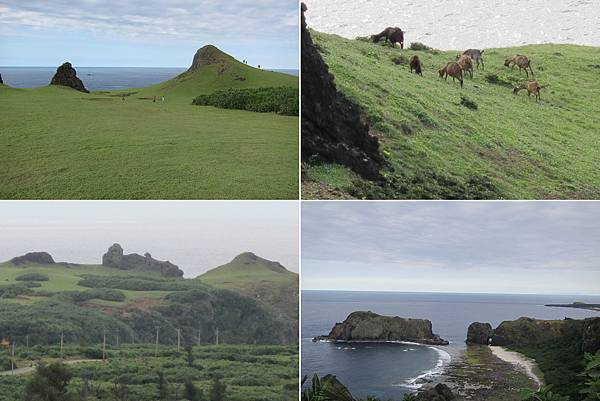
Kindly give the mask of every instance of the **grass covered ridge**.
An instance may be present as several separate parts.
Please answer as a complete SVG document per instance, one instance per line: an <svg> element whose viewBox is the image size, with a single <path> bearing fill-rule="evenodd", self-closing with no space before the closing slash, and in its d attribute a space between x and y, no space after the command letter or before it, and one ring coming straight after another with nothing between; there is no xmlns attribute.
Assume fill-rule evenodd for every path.
<svg viewBox="0 0 600 401"><path fill-rule="evenodd" d="M283 115L297 116L299 111L299 92L297 88L285 87L276 87L274 88L236 89L221 90L194 98L193 104L198 105L212 106L229 109L236 109L257 112L272 112Z"/></svg>
<svg viewBox="0 0 600 401"><path fill-rule="evenodd" d="M335 78L337 88L361 106L374 134L380 138L382 152L394 169L394 173L386 172L389 184L381 187L365 181L343 167L309 166L305 174L309 182L359 197L408 198L501 198L515 199L600 198L600 139L597 134L600 130L600 96L597 61L600 56L600 48L569 45L537 45L500 49L484 49L485 70L475 70L475 79L465 78L463 89L450 78L446 81L439 78L438 69L457 55L458 51L404 50L312 31L312 37ZM512 86L526 81L525 73L519 74L517 67L513 72L503 66L504 58L518 53L528 55L537 79L544 87L539 104L522 92L516 97L512 92ZM423 77L409 73L408 59L417 54L423 63Z"/></svg>

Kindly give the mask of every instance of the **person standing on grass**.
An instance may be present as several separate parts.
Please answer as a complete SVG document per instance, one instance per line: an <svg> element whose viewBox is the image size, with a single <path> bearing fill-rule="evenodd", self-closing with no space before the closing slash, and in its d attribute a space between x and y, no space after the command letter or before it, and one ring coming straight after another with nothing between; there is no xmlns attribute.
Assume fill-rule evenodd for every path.
<svg viewBox="0 0 600 401"><path fill-rule="evenodd" d="M162 103L163 102L165 101L165 97L163 95L161 98Z"/></svg>
<svg viewBox="0 0 600 401"><path fill-rule="evenodd" d="M122 94L122 102L125 102L125 96L126 95Z"/></svg>
<svg viewBox="0 0 600 401"><path fill-rule="evenodd" d="M155 104L156 100L156 96L153 97L153 101Z"/></svg>

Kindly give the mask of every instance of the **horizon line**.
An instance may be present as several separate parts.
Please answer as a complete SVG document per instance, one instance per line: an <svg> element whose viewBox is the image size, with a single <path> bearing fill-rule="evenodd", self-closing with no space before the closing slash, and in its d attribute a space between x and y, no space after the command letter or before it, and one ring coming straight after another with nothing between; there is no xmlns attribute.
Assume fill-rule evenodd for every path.
<svg viewBox="0 0 600 401"><path fill-rule="evenodd" d="M102 66L80 65L74 65L74 67L79 68L167 68L188 69L191 67L187 66L182 67L176 66ZM49 65L45 66L41 65L2 65L0 68L57 68L60 66L53 66ZM298 70L300 67L264 67L264 66L260 69L267 69L290 70ZM251 67L253 65L247 64Z"/></svg>
<svg viewBox="0 0 600 401"><path fill-rule="evenodd" d="M585 296L596 297L600 297L600 294L584 294L558 293L554 294L550 293L520 293L498 292L462 292L458 291L454 292L440 291L405 291L383 290L367 290L345 289L301 289L301 292L305 291L350 292L363 292L392 293L419 294L453 294L476 295L539 295L560 296L587 297Z"/></svg>

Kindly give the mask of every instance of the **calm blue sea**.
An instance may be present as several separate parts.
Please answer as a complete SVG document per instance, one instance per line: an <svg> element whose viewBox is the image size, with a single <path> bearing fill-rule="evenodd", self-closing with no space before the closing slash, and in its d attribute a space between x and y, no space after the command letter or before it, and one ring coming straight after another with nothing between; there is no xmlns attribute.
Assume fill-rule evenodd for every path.
<svg viewBox="0 0 600 401"><path fill-rule="evenodd" d="M143 87L169 80L188 68L151 68L129 67L76 67L77 75L89 91L100 90L118 90ZM28 88L48 85L56 71L56 67L0 67L0 74L5 84L18 88ZM298 76L298 70L288 69L279 69L274 71L286 73L291 75Z"/></svg>
<svg viewBox="0 0 600 401"><path fill-rule="evenodd" d="M362 397L373 395L384 399L401 400L404 394L419 387L420 379L432 378L443 371L453 357L457 357L463 349L468 325L473 321L490 322L494 328L504 320L513 320L523 316L544 319L582 318L600 316L598 312L542 306L549 303L568 303L576 301L600 303L600 297L586 297L539 295L442 294L436 293L352 292L306 291L302 292L302 374L311 377L316 371L320 376L328 373L335 374L356 395ZM314 336L327 334L335 323L343 321L348 314L358 310L370 310L379 314L428 319L432 321L434 331L452 344L444 347L433 347L409 344L347 344L319 342L314 344L311 340Z"/></svg>

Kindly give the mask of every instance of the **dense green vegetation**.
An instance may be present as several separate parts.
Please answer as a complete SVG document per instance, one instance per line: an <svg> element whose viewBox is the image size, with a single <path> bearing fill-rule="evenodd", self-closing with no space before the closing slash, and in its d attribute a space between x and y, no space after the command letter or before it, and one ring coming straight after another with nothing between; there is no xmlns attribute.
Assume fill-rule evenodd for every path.
<svg viewBox="0 0 600 401"><path fill-rule="evenodd" d="M213 106L228 109L236 109L257 112L272 112L283 115L297 116L299 112L299 92L297 88L287 87L278 87L274 88L236 89L220 90L209 94L197 96L193 101L194 105Z"/></svg>
<svg viewBox="0 0 600 401"><path fill-rule="evenodd" d="M53 388L46 377L68 378L63 401L70 400L85 401L106 400L110 401L125 400L147 401L156 400L183 400L192 391L199 400L224 401L285 401L297 398L298 390L298 355L296 347L243 345L195 346L179 352L174 347L159 346L157 355L153 345L128 345L119 347L108 347L108 362L96 361L82 362L69 364L68 361L90 359L96 348L66 347L64 351L65 365L54 366L48 374L48 369L54 365L48 365L34 374L23 374L15 376L0 376L0 401L13 401L22 400L21 395L28 389L34 389L40 381L48 388ZM57 347L36 347L29 349L21 348L17 353L17 365L22 366L55 361L60 352Z"/></svg>
<svg viewBox="0 0 600 401"><path fill-rule="evenodd" d="M121 91L101 91L85 94L66 87L45 87L30 89L18 89L0 85L0 147L4 156L0 159L0 197L4 199L298 199L298 117L206 107L195 107L191 104L194 97L217 90L268 87L298 87L298 78L290 75L254 69L225 55L228 67L223 72L221 66L211 65L151 87Z"/></svg>
<svg viewBox="0 0 600 401"><path fill-rule="evenodd" d="M309 186L319 188L315 197L348 195L359 198L501 198L514 199L597 198L600 194L600 171L596 168L599 160L597 134L600 129L599 97L597 87L599 48L569 45L536 45L499 49L484 49L485 69L475 70L474 79L466 78L462 90L458 83L438 78L438 69L457 55L457 51L436 51L420 46L404 50L312 31L313 40L334 75L337 88L360 105L375 135L380 139L382 152L394 170L382 172L388 181L382 185L365 181L345 167L334 165L306 166L306 181ZM531 60L536 79L543 85L540 104L522 93L516 96L511 90L514 85L526 81L526 76L503 66L504 58L517 53L527 55ZM423 77L409 73L408 61L412 55L418 55L424 66Z"/></svg>
<svg viewBox="0 0 600 401"><path fill-rule="evenodd" d="M16 277L15 280L20 281L48 281L49 277L47 275L39 273L27 273Z"/></svg>

